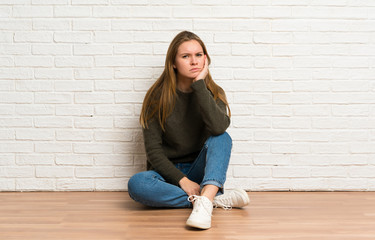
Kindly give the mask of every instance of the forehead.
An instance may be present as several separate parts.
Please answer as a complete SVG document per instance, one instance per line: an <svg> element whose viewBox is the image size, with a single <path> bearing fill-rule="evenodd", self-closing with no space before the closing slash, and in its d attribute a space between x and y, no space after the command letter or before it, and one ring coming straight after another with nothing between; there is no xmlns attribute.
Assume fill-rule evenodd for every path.
<svg viewBox="0 0 375 240"><path fill-rule="evenodd" d="M194 40L190 40L183 43L179 46L178 51L179 54L182 53L202 52L203 52L202 46L200 45L198 41Z"/></svg>

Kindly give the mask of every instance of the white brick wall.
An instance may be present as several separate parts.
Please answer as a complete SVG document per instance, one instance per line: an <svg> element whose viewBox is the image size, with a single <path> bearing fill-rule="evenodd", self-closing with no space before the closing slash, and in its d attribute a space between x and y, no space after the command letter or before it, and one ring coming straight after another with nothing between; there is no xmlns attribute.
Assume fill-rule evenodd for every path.
<svg viewBox="0 0 375 240"><path fill-rule="evenodd" d="M161 73L168 44L180 30L193 30L205 41L212 58L211 72L219 84L226 90L233 116L229 131L234 141L231 163L228 173L227 188L242 187L248 190L375 190L375 3L367 0L337 0L333 1L311 0L270 0L266 1L248 0L173 1L169 0L1 0L0 5L0 191L65 191L126 190L128 177L146 167L142 136L138 120L142 101L146 91Z"/></svg>

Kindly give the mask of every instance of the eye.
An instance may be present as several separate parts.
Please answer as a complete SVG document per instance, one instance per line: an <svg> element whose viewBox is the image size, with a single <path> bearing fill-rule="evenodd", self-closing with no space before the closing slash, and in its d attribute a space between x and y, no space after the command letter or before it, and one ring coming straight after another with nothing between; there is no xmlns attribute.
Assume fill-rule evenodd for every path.
<svg viewBox="0 0 375 240"><path fill-rule="evenodd" d="M182 58L187 58L188 56L189 55L186 55L182 56Z"/></svg>
<svg viewBox="0 0 375 240"><path fill-rule="evenodd" d="M203 54L202 53L198 53L198 54L195 55L199 57L203 56Z"/></svg>

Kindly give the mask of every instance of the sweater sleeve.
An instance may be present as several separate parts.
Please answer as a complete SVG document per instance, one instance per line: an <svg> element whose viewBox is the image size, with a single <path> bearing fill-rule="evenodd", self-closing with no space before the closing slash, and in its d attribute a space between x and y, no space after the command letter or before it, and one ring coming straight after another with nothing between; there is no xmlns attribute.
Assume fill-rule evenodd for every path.
<svg viewBox="0 0 375 240"><path fill-rule="evenodd" d="M224 103L219 99L215 101L211 93L207 88L204 80L199 80L194 82L191 86L198 100L198 102L205 125L212 135L219 135L225 132L228 127L229 127L230 123L230 119L226 112L226 107Z"/></svg>
<svg viewBox="0 0 375 240"><path fill-rule="evenodd" d="M173 185L179 186L179 182L185 175L178 169L174 165L167 157L164 152L162 145L163 142L162 137L162 130L157 120L150 120L148 128L143 128L143 132L145 147L147 158L147 160L151 166L153 170L157 172L170 183L175 184Z"/></svg>

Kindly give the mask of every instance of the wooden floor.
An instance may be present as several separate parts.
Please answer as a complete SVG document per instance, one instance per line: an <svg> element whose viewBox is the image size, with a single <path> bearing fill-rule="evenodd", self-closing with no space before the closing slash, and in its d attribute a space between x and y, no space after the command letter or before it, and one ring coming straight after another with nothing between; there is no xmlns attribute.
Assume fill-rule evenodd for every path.
<svg viewBox="0 0 375 240"><path fill-rule="evenodd" d="M214 209L212 229L206 230L196 230L185 227L185 222L191 211L190 209L154 209L145 207L131 200L126 192L29 192L25 193L0 193L0 240L16 239L31 240L66 239L92 240L135 239L185 239L193 240L243 239L250 240L278 239L293 240L297 239L316 240L336 239L345 240L375 239L375 192L253 192L249 193L251 201L250 205L243 209L235 209L228 211L221 209Z"/></svg>

